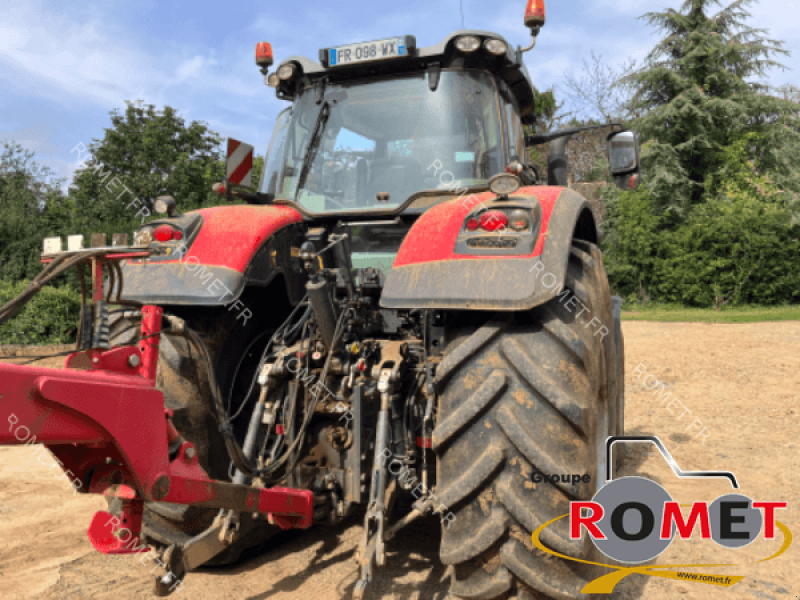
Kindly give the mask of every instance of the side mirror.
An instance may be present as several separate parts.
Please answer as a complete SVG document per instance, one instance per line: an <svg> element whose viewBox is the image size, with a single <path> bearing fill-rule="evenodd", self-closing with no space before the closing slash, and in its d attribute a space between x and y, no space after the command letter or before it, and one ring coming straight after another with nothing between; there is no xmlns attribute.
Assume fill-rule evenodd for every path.
<svg viewBox="0 0 800 600"><path fill-rule="evenodd" d="M637 135L631 131L621 131L609 135L607 139L607 148L610 171L619 189L626 190L636 189L641 182L641 174L640 153Z"/></svg>

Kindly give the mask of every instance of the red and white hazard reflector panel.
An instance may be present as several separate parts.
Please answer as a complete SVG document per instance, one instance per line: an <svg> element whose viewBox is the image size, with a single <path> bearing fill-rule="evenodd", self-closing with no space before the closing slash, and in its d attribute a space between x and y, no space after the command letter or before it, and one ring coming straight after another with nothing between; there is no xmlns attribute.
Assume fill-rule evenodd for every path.
<svg viewBox="0 0 800 600"><path fill-rule="evenodd" d="M253 162L253 155L254 147L236 140L229 138L227 145L226 177L229 184L245 187L251 187L251 182Z"/></svg>

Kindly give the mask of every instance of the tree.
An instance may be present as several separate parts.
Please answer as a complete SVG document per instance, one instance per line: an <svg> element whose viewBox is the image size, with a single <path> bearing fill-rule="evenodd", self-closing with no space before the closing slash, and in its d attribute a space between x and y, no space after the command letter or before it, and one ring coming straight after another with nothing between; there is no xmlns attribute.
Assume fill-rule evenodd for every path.
<svg viewBox="0 0 800 600"><path fill-rule="evenodd" d="M617 67L610 66L603 61L603 57L592 51L590 60L584 60L582 70L577 74L573 69L567 72L564 86L566 90L565 95L571 102L577 116L582 121L594 121L599 123L618 122L626 122L640 115L641 111L634 110L631 103L635 91L627 77L635 71L635 61L631 60Z"/></svg>
<svg viewBox="0 0 800 600"><path fill-rule="evenodd" d="M787 101L795 103L800 104L800 87L793 85L786 84L786 85L780 87L776 90L781 98Z"/></svg>
<svg viewBox="0 0 800 600"><path fill-rule="evenodd" d="M40 258L42 238L48 235L60 235L69 222L69 214L62 214L60 220L54 222L48 218L65 200L60 188L64 181L57 178L49 168L39 165L34 158L34 153L11 141L5 141L0 156L0 260L0 279L14 282L35 276L41 269Z"/></svg>
<svg viewBox="0 0 800 600"><path fill-rule="evenodd" d="M170 194L175 198L182 212L219 201L211 192L211 183L222 180L224 169L219 147L221 138L204 124L194 121L187 124L169 105L159 111L152 105L127 102L124 115L115 110L111 114L111 127L106 128L104 139L95 141L88 149L89 156L86 166L76 174L71 195L75 204L76 222L84 232L131 232L153 215L152 204L157 195Z"/></svg>
<svg viewBox="0 0 800 600"><path fill-rule="evenodd" d="M531 132L542 133L549 132L563 120L564 116L562 112L563 106L563 102L557 102L554 91L552 88L545 92L535 92L535 101L534 112L536 119L536 123L532 128Z"/></svg>
<svg viewBox="0 0 800 600"><path fill-rule="evenodd" d="M780 66L772 57L785 53L781 42L768 39L765 31L746 26L748 0L738 0L712 16L708 10L717 0L686 0L680 9L643 15L650 23L659 26L666 34L646 59L644 66L624 79L636 89L630 106L643 113L630 126L641 134L644 185L634 192L620 192L612 186L605 190L608 210L603 247L613 288L629 296L719 307L730 302L770 303L799 300L800 268L795 267L799 231L797 201L800 185L800 108L790 87L775 95L761 80L769 68Z"/></svg>
<svg viewBox="0 0 800 600"><path fill-rule="evenodd" d="M691 208L710 198L705 184L714 176L721 181L727 148L748 136L747 154L758 174L766 176L781 190L787 202L800 191L800 181L796 174L800 169L800 135L798 127L798 106L792 102L767 94L767 87L757 80L771 67L782 66L771 58L777 54L787 54L781 42L765 38L766 31L745 26L744 20L751 15L744 9L753 0L738 0L711 17L707 12L719 0L686 0L680 10L644 14L644 19L665 31L666 36L648 56L644 67L622 80L636 89L631 105L632 109L645 113L631 125L641 134L645 180L655 211L670 216L664 224L674 227L686 220Z"/></svg>
<svg viewBox="0 0 800 600"><path fill-rule="evenodd" d="M558 128L565 119L569 117L569 113L563 113L563 102L557 102L553 88L541 93L535 90L535 103L534 112L536 120L534 124L524 128L526 136L538 133L546 133ZM547 158L549 151L549 144L530 148L530 162L542 176L546 176L547 168Z"/></svg>

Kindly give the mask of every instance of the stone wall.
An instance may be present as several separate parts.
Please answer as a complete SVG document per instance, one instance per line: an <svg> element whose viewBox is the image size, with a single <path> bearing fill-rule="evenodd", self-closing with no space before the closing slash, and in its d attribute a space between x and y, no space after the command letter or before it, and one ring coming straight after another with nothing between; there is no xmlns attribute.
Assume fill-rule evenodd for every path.
<svg viewBox="0 0 800 600"><path fill-rule="evenodd" d="M569 166L569 175L572 181L585 182L598 157L605 157L606 151L606 139L612 128L603 128L597 130L589 131L571 136L566 148Z"/></svg>
<svg viewBox="0 0 800 600"><path fill-rule="evenodd" d="M590 204L595 218L598 224L602 222L605 218L607 213L605 204L603 200L600 196L601 191L608 185L606 182L592 182L590 183L572 183L569 187L573 189L585 197Z"/></svg>
<svg viewBox="0 0 800 600"><path fill-rule="evenodd" d="M573 135L570 139L566 147L568 159L568 186L584 196L591 205L595 217L598 223L602 222L605 218L607 210L604 203L600 196L601 189L611 184L610 175L608 181L585 183L586 179L593 168L598 157L606 157L606 140L611 128L609 127ZM542 177L546 179L547 169L547 156L549 152L549 143L536 147L540 156L534 162Z"/></svg>

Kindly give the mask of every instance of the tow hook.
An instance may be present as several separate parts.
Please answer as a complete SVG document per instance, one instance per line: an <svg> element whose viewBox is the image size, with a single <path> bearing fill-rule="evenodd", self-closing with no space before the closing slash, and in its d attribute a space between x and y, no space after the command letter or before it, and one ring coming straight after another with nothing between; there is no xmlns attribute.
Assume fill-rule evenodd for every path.
<svg viewBox="0 0 800 600"><path fill-rule="evenodd" d="M180 545L174 544L166 549L163 555L163 563L166 574L155 576L153 592L157 597L165 597L170 595L176 590L182 588L183 584L183 580L186 573L183 558L183 551Z"/></svg>

